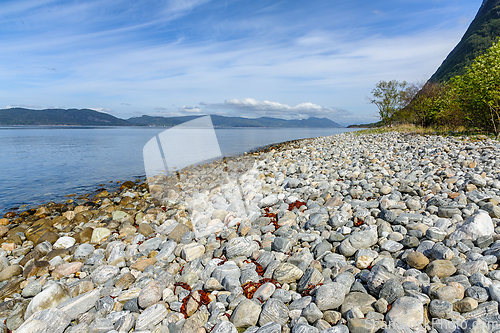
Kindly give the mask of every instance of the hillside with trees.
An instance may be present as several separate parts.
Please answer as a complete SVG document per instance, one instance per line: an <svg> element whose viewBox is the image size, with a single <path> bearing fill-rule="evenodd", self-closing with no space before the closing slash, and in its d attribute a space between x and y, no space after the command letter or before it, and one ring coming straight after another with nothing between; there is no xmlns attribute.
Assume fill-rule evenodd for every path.
<svg viewBox="0 0 500 333"><path fill-rule="evenodd" d="M474 59L486 51L495 42L497 37L500 36L500 0L484 0L477 14L459 43L451 52L430 79L431 83L441 83L446 82L457 75L462 75L466 73L466 67L471 66Z"/></svg>

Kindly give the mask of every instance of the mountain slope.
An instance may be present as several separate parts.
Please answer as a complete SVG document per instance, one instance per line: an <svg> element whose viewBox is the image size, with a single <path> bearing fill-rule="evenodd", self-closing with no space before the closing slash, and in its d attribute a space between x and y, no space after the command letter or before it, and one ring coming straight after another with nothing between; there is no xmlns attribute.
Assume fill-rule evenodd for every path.
<svg viewBox="0 0 500 333"><path fill-rule="evenodd" d="M459 43L451 52L430 79L429 82L444 82L455 76L464 74L467 66L471 65L472 61L492 45L500 35L500 0L484 0L477 14Z"/></svg>
<svg viewBox="0 0 500 333"><path fill-rule="evenodd" d="M35 110L20 108L13 108L0 110L0 126L19 125L63 125L86 126L152 126L171 127L197 118L204 115L183 116L177 117L156 117L144 115L140 117L134 117L126 120L118 118L108 114L88 109L57 109ZM342 126L326 118L320 118L310 117L309 119L295 120L287 120L267 117L263 117L255 119L239 117L228 117L213 115L211 117L214 126L223 128L244 127L303 127L326 128L341 128Z"/></svg>
<svg viewBox="0 0 500 333"><path fill-rule="evenodd" d="M126 120L120 119L108 114L88 109L67 109L69 110L59 109L33 110L21 108L13 108L9 109L0 110L0 125L66 125L89 126L128 126L130 125Z"/></svg>

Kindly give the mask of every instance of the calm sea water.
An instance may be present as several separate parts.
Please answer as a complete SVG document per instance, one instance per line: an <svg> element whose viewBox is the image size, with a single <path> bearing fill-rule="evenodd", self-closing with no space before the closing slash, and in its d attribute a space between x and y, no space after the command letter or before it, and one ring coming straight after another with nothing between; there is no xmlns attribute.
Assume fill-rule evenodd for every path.
<svg viewBox="0 0 500 333"><path fill-rule="evenodd" d="M110 181L133 180L146 174L142 154L144 145L156 135L166 130L165 128L123 127L98 127L0 127L0 213L24 205L30 207L50 201L63 201L68 194L95 191L103 182L110 186ZM350 129L287 128L283 129L256 128L240 128L236 129L216 129L217 138L222 154L226 156L235 155L274 143L298 139L332 135L354 130Z"/></svg>

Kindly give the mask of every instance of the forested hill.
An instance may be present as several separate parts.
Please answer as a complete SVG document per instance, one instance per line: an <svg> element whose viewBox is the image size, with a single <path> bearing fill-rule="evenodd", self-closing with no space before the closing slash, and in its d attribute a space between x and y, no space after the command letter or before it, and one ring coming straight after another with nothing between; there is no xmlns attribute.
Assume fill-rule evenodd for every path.
<svg viewBox="0 0 500 333"><path fill-rule="evenodd" d="M470 66L473 60L489 48L497 39L500 35L500 0L484 0L475 18L472 22L461 40L451 52L430 79L431 82L444 82L455 76L464 74L467 66Z"/></svg>
<svg viewBox="0 0 500 333"><path fill-rule="evenodd" d="M35 110L20 108L12 108L0 110L0 126L24 125L83 126L148 126L171 127L199 117L202 115L174 117L156 117L144 115L140 117L130 118L126 120L115 117L109 114L87 109L57 109ZM211 115L213 126L221 128L246 127L284 127L335 128L341 128L342 126L332 120L325 118L319 118L311 117L307 119L297 120L288 120L266 117L256 118L230 117Z"/></svg>
<svg viewBox="0 0 500 333"><path fill-rule="evenodd" d="M12 108L0 110L0 125L66 125L89 126L131 126L126 120L120 119L108 114L88 109L57 109L35 110L20 108Z"/></svg>

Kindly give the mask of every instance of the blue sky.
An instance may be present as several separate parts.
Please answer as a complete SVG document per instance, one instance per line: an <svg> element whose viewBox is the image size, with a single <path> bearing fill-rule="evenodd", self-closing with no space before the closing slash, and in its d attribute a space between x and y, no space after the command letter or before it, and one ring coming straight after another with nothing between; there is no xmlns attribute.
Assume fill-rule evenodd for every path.
<svg viewBox="0 0 500 333"><path fill-rule="evenodd" d="M102 0L36 0L0 0L0 108L20 106L32 108L90 108L125 118L144 114L163 116L191 115L199 113L251 117L269 116L289 119L306 118L310 116L327 117L344 125L355 123L376 121L377 108L366 100L377 81L394 79L414 82L427 80L459 41L480 7L482 0L433 0L339 1L317 0L300 1L234 0L150 0L146 1Z"/></svg>

